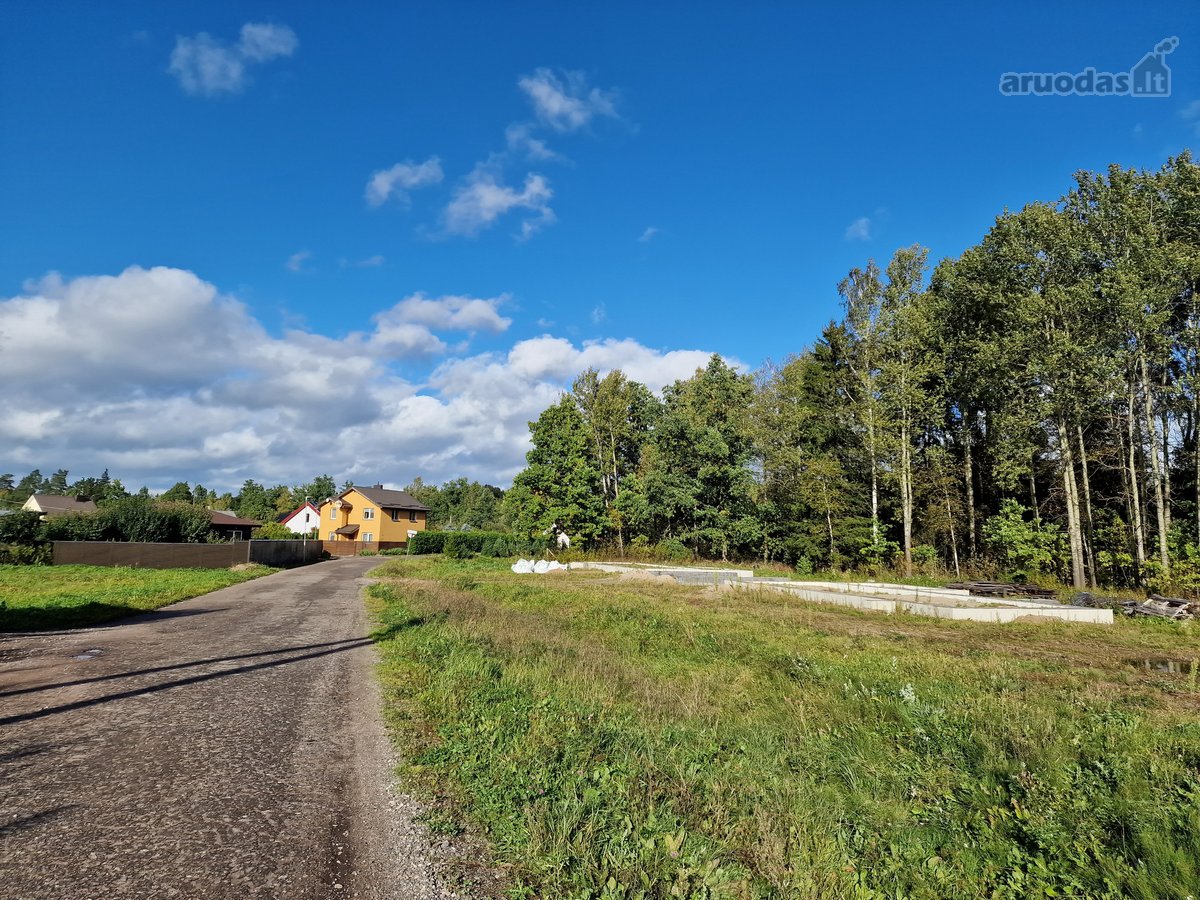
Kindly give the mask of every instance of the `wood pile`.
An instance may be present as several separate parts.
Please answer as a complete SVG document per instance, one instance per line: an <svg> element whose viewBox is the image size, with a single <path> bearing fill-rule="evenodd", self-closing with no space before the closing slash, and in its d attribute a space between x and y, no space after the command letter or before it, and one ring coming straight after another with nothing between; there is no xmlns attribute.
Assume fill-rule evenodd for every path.
<svg viewBox="0 0 1200 900"><path fill-rule="evenodd" d="M1107 608L1123 612L1126 616L1163 618L1178 621L1184 621L1200 618L1200 602L1154 595L1144 601L1127 600L1084 593L1076 594L1072 601L1072 605L1096 608Z"/></svg>
<svg viewBox="0 0 1200 900"><path fill-rule="evenodd" d="M1135 616L1143 616L1164 618L1180 621L1191 620L1200 615L1200 603L1178 598L1170 598L1157 595L1153 595L1145 602L1129 601L1123 604L1126 615Z"/></svg>
<svg viewBox="0 0 1200 900"><path fill-rule="evenodd" d="M1055 591L1026 584L1019 584L979 581L981 582L966 582L947 584L946 587L952 589L966 590L975 595L1006 598L1011 597L1026 597L1038 599L1052 599L1056 597Z"/></svg>

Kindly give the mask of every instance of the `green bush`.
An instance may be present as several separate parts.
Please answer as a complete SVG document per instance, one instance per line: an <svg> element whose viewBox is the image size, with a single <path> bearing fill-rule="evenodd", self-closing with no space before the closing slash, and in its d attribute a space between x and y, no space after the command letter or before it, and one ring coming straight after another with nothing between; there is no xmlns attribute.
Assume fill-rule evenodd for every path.
<svg viewBox="0 0 1200 900"><path fill-rule="evenodd" d="M97 541L115 538L106 537L107 526L106 517L101 513L78 513L53 518L44 523L43 532L46 541Z"/></svg>
<svg viewBox="0 0 1200 900"><path fill-rule="evenodd" d="M1009 499L1002 502L1000 512L986 521L983 526L984 539L994 552L1008 576L1017 581L1025 581L1031 577L1061 568L1064 560L1063 540L1058 526L1042 522L1035 514L1030 522L1025 519L1026 508L1016 501Z"/></svg>
<svg viewBox="0 0 1200 900"><path fill-rule="evenodd" d="M443 548L443 553L451 558L460 559L466 559L472 557L478 550L481 545L480 541L476 540L476 533L448 533Z"/></svg>
<svg viewBox="0 0 1200 900"><path fill-rule="evenodd" d="M681 541L673 538L660 542L657 546L657 550L661 557L673 562L682 562L691 561L694 556L693 551Z"/></svg>
<svg viewBox="0 0 1200 900"><path fill-rule="evenodd" d="M431 554L443 552L445 540L449 533L434 531L425 531L416 533L408 542L408 551L413 554Z"/></svg>
<svg viewBox="0 0 1200 900"><path fill-rule="evenodd" d="M203 543L207 541L211 526L209 514L204 510L187 503L178 502L164 503L141 497L128 497L115 501L93 513L76 514L53 518L46 522L43 528L43 537L49 541L110 541L188 543Z"/></svg>
<svg viewBox="0 0 1200 900"><path fill-rule="evenodd" d="M5 516L0 516L0 544L34 545L39 542L39 534L42 525L39 512L19 511Z"/></svg>
<svg viewBox="0 0 1200 900"><path fill-rule="evenodd" d="M251 538L257 540L298 540L303 537L281 523L275 522L270 522L251 530Z"/></svg>
<svg viewBox="0 0 1200 900"><path fill-rule="evenodd" d="M52 557L52 548L48 545L38 545L6 544L0 543L0 565L49 565Z"/></svg>
<svg viewBox="0 0 1200 900"><path fill-rule="evenodd" d="M445 532L419 532L409 542L409 553L416 554L444 553L456 558L467 558L476 553L491 557L528 556L539 556L550 546L547 537L523 538L509 533L489 531Z"/></svg>

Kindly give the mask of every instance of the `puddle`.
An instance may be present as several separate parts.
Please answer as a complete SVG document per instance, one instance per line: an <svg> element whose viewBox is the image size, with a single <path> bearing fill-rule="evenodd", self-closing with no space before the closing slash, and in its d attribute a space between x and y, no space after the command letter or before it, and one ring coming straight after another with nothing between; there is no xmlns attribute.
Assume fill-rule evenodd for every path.
<svg viewBox="0 0 1200 900"><path fill-rule="evenodd" d="M1174 674L1189 675L1196 671L1197 664L1196 660L1185 661L1165 659L1146 658L1127 660L1128 664L1136 668L1149 672L1164 674Z"/></svg>
<svg viewBox="0 0 1200 900"><path fill-rule="evenodd" d="M78 655L73 656L72 659L76 660L85 661L93 659L104 652L102 649L97 648L95 649L89 649Z"/></svg>

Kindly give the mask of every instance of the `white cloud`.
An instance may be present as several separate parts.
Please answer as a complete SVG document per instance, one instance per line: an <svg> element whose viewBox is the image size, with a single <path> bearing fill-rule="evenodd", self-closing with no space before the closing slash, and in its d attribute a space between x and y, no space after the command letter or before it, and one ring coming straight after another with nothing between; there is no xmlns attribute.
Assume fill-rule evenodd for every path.
<svg viewBox="0 0 1200 900"><path fill-rule="evenodd" d="M264 62L279 57L291 56L298 47L298 38L289 27L262 23L245 23L241 30L238 50L244 59L254 62Z"/></svg>
<svg viewBox="0 0 1200 900"><path fill-rule="evenodd" d="M312 258L312 253L306 249L295 253L290 256L285 265L288 270L295 273L301 273L305 271L305 263Z"/></svg>
<svg viewBox="0 0 1200 900"><path fill-rule="evenodd" d="M238 93L245 87L247 65L264 63L276 58L293 55L298 46L298 39L293 31L286 26L257 23L247 23L242 26L239 43L231 45L202 32L192 37L178 36L170 58L168 72L178 78L186 93L204 96L213 96L223 93Z"/></svg>
<svg viewBox="0 0 1200 900"><path fill-rule="evenodd" d="M1200 137L1200 100L1195 100L1179 112L1184 121L1194 124L1195 134Z"/></svg>
<svg viewBox="0 0 1200 900"><path fill-rule="evenodd" d="M506 128L506 143L509 151L527 160L539 162L546 161L561 161L565 159L561 155L550 149L544 140L534 136L533 130L534 126L530 123L513 123Z"/></svg>
<svg viewBox="0 0 1200 900"><path fill-rule="evenodd" d="M371 348L391 357L433 356L447 352L447 345L433 332L502 333L510 326L512 320L499 314L498 307L509 299L504 295L495 298L483 299L461 296L430 298L419 292L402 300L390 309L374 316L375 330L370 339Z"/></svg>
<svg viewBox="0 0 1200 900"><path fill-rule="evenodd" d="M501 333L511 325L512 320L498 314L498 307L509 300L507 295L486 299L450 295L431 299L419 292L399 302L387 315L397 316L405 321L418 323L440 330Z"/></svg>
<svg viewBox="0 0 1200 900"><path fill-rule="evenodd" d="M639 242L646 243L650 241L661 231L655 227L647 227L638 239Z"/></svg>
<svg viewBox="0 0 1200 900"><path fill-rule="evenodd" d="M386 257L380 254L377 254L357 260L352 260L342 256L338 260L338 267L343 268L378 268L386 264Z"/></svg>
<svg viewBox="0 0 1200 900"><path fill-rule="evenodd" d="M590 315L590 318L593 325L599 325L607 320L607 312L605 303L600 303L593 308Z"/></svg>
<svg viewBox="0 0 1200 900"><path fill-rule="evenodd" d="M375 171L370 177L365 190L365 197L370 206L380 206L391 197L405 203L409 200L408 192L417 188L441 182L444 176L438 156L432 156L419 165L408 159L387 169Z"/></svg>
<svg viewBox="0 0 1200 900"><path fill-rule="evenodd" d="M461 475L505 485L523 465L528 443L527 425L585 368L620 369L656 390L706 364L709 353L697 350L660 351L628 339L577 344L551 335L518 342L508 351L444 359L422 383L402 379L389 366L398 358L410 368L445 344L435 332L503 332L511 322L497 311L506 298L411 295L375 317L371 330L336 339L297 330L271 336L241 303L191 273L177 269L132 267L117 275L64 279L55 275L28 284L21 295L0 301L0 438L8 469L66 467L79 476L108 469L132 488L144 482L159 490L183 479L221 489L235 488L247 478L287 484L327 471L336 477L402 484L417 475L436 482Z"/></svg>
<svg viewBox="0 0 1200 900"><path fill-rule="evenodd" d="M501 175L491 166L481 163L457 188L444 212L445 231L450 234L473 236L490 227L502 216L513 210L526 210L534 214L522 221L520 237L526 239L542 227L555 222L555 214L548 204L554 194L544 176L531 173L526 176L523 189L519 191L504 184Z"/></svg>
<svg viewBox="0 0 1200 900"><path fill-rule="evenodd" d="M845 232L845 240L857 240L866 241L871 239L872 233L872 222L870 218L865 216L857 219L848 226Z"/></svg>
<svg viewBox="0 0 1200 900"><path fill-rule="evenodd" d="M615 108L616 91L588 87L586 76L582 72L566 71L561 76L547 68L538 68L533 74L519 78L518 85L531 101L538 119L556 131L569 132L585 128L597 117L619 118Z"/></svg>

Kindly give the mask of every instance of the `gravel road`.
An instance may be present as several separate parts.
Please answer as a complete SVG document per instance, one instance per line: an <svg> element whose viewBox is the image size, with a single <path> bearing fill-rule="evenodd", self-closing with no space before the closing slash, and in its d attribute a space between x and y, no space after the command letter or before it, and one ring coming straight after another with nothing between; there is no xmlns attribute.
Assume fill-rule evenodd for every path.
<svg viewBox="0 0 1200 900"><path fill-rule="evenodd" d="M103 627L51 633L0 635L0 899L23 900L50 898L434 898L463 896L446 887L463 868L476 868L467 851L431 837L416 819L420 807L392 787L392 758L382 723L361 591L376 558L344 558L276 574Z"/></svg>

